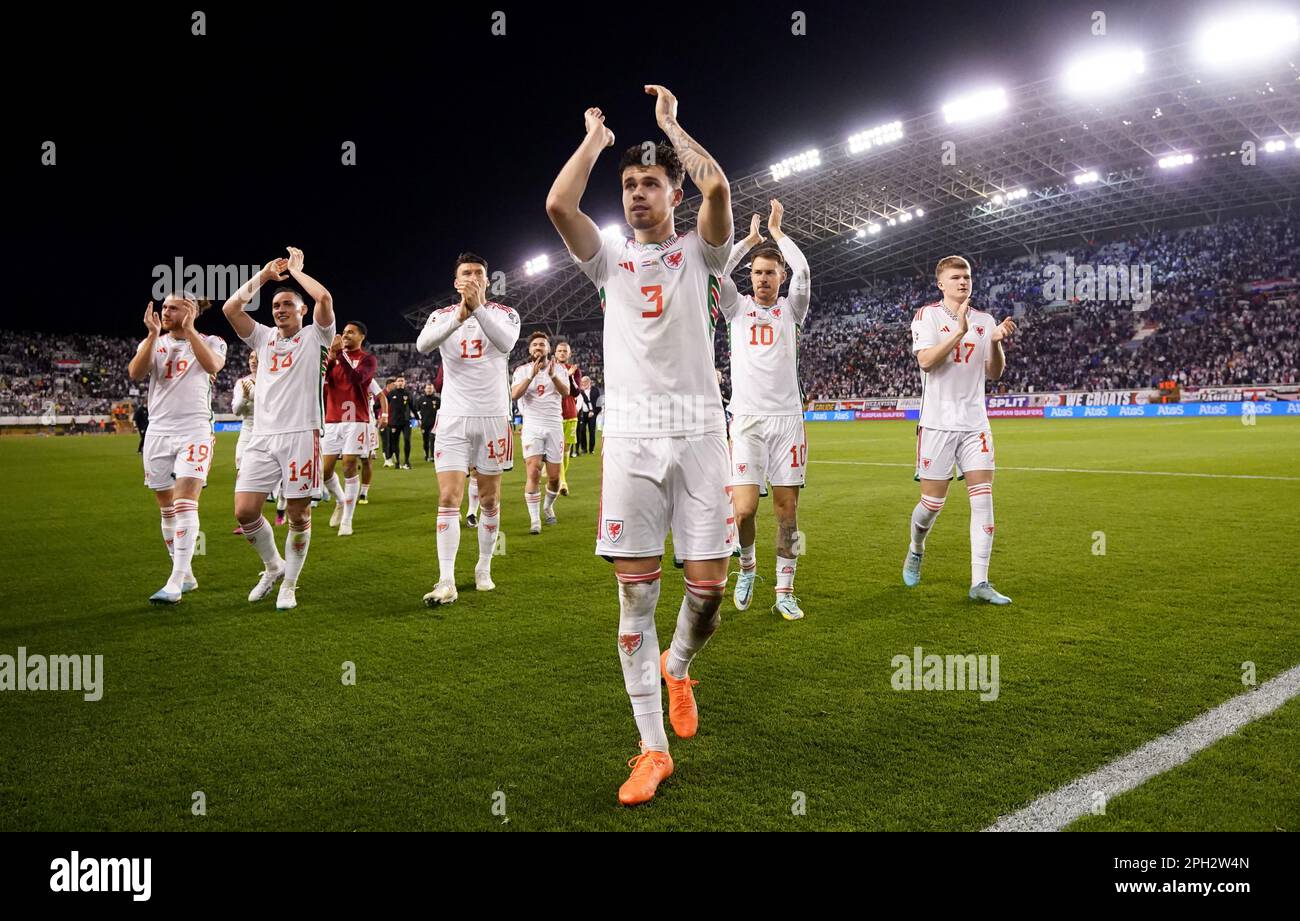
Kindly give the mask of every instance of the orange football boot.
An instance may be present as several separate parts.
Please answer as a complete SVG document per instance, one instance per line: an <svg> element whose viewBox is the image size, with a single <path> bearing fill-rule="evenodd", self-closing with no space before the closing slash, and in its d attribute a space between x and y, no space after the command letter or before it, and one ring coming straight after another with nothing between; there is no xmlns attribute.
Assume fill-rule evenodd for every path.
<svg viewBox="0 0 1300 921"><path fill-rule="evenodd" d="M624 805L637 805L647 802L653 798L660 783L672 775L674 767L673 762L669 753L645 748L645 743L641 741L642 753L627 761L632 771L627 781L619 788L619 801Z"/></svg>
<svg viewBox="0 0 1300 921"><path fill-rule="evenodd" d="M675 733L680 738L690 738L696 734L698 727L698 713L692 688L700 682L690 679L689 675L680 679L672 677L666 669L666 661L670 650L666 649L661 656L661 674L667 686L669 695L669 712L670 722Z"/></svg>

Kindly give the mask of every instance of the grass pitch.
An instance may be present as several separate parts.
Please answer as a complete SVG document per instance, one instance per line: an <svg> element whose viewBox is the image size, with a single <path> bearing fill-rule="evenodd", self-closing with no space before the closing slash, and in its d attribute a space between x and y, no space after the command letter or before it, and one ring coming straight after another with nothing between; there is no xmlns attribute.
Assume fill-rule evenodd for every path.
<svg viewBox="0 0 1300 921"><path fill-rule="evenodd" d="M376 470L370 505L358 508L354 537L336 538L321 506L295 612L246 602L260 562L232 529L233 435L220 436L217 464L199 506L207 553L193 565L201 588L171 610L146 604L170 570L132 437L0 438L0 460L10 492L0 538L7 576L0 588L0 654L103 654L106 690L98 703L74 693L0 691L0 829L975 829L1242 692L1242 663L1253 662L1260 683L1300 661L1293 548L1300 545L1300 423L1263 417L1251 428L1235 420L993 421L998 459L992 582L1016 602L1003 610L969 603L968 505L958 483L930 537L922 585L906 590L899 575L917 488L911 477L915 427L907 423L810 424L810 473L799 511L808 546L795 584L808 618L791 624L772 614L773 526L769 503L759 509L759 585L748 613L724 601L722 626L693 668L702 721L697 738L672 744L676 771L652 804L628 811L615 798L638 739L618 668L613 568L593 555L599 458L575 459L556 527L528 536L521 463L504 481L507 554L494 562L495 593L472 590L475 531L462 531L459 602L435 612L420 603L436 577L434 470ZM1300 829L1300 707L1296 701L1076 824L1086 829ZM1000 656L1000 695L986 702L974 691L894 691L892 657L923 653ZM666 645L681 597L681 572L666 566L658 623ZM1013 468L1073 468L1290 477L1283 479L1151 476ZM356 686L341 684L343 663L355 663ZM207 815L191 814L194 792L206 795Z"/></svg>

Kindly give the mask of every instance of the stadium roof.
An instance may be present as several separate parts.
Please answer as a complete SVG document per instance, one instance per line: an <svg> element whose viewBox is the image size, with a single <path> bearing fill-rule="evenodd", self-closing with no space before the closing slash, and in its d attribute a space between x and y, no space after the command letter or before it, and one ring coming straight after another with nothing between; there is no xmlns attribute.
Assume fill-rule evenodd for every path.
<svg viewBox="0 0 1300 921"><path fill-rule="evenodd" d="M1196 63L1191 44L1146 53L1131 83L1107 95L1078 94L1057 76L1005 90L1005 108L971 120L951 122L942 110L885 125L869 137L824 144L792 167L819 164L774 179L780 170L769 167L733 180L732 197L738 237L746 232L749 213L767 214L769 198L780 197L785 209L784 227L808 255L818 287L904 271L928 272L941 255L999 253L1136 226L1148 229L1196 219L1212 224L1221 212L1292 202L1300 185L1300 73L1292 59L1223 71ZM597 295L561 246L549 253L549 267L526 274L523 269L506 272L504 297L528 322L557 325L599 318ZM448 290L406 312L412 325L421 326L432 308L457 299ZM694 196L678 209L679 224L693 227L700 197ZM1161 159L1189 154L1193 162L1160 164ZM802 148L772 152L777 158L805 154ZM1248 143L1255 145L1253 165L1245 163Z"/></svg>

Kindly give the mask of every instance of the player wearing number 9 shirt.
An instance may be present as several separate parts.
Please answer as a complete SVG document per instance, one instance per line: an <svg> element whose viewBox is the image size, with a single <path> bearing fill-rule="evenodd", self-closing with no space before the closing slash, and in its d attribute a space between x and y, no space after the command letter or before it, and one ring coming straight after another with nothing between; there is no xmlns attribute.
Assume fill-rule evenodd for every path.
<svg viewBox="0 0 1300 921"><path fill-rule="evenodd" d="M990 313L970 307L971 265L962 257L949 255L936 264L936 280L943 299L919 308L911 325L913 346L922 375L922 403L917 435L916 478L921 482L921 497L911 516L911 543L903 566L903 582L910 587L918 585L926 538L944 504L955 464L966 480L971 509L970 530L972 573L969 598L999 605L1011 604L1011 599L995 590L987 580L994 530L992 499L994 448L985 405L985 378L997 380L1005 370L1005 356L1001 342L1015 331L1015 323L1009 317L998 324Z"/></svg>
<svg viewBox="0 0 1300 921"><path fill-rule="evenodd" d="M324 381L327 353L336 333L333 303L329 291L305 272L303 251L289 246L289 258L273 260L228 300L222 310L241 339L258 354L254 435L246 446L235 486L235 514L244 535L265 564L258 582L249 595L249 602L261 601L281 579L276 608L284 611L296 607L296 590L311 538L311 500L320 488L320 440L324 415ZM297 290L285 286L274 291L270 308L274 327L255 322L244 309L266 282L286 280L286 271L315 301L311 323L304 325L308 307ZM278 552L272 530L261 514L262 502L281 483L290 526L283 559Z"/></svg>
<svg viewBox="0 0 1300 921"><path fill-rule="evenodd" d="M211 406L212 377L224 367L227 345L219 337L200 334L193 324L208 303L173 293L164 300L161 313L156 313L150 302L143 317L148 333L127 368L131 380L149 379L148 406L151 421L142 446L146 486L154 491L161 515L164 540L172 562L172 572L166 584L148 600L155 604L176 604L184 594L198 587L190 567L199 531L198 500L214 459L213 416Z"/></svg>
<svg viewBox="0 0 1300 921"><path fill-rule="evenodd" d="M460 537L460 507L469 470L474 467L481 508L478 523L478 560L474 570L477 591L492 591L491 562L499 527L500 477L513 453L513 434L509 425L508 356L519 335L520 319L512 308L487 300L487 260L469 251L458 256L453 284L462 297L459 303L433 311L416 341L421 354L440 349L444 379L441 403L435 428L435 468L440 486L436 536L439 565L439 580L423 600L428 607L452 603L458 598L454 570Z"/></svg>
<svg viewBox="0 0 1300 921"><path fill-rule="evenodd" d="M730 251L732 224L728 181L717 163L677 121L677 99L663 86L651 85L657 123L672 144L642 144L625 151L619 170L625 219L635 232L632 241L603 234L579 206L591 171L601 151L615 142L599 108L585 111L585 138L554 181L546 211L574 258L597 289L604 314L605 420L596 553L613 561L618 581L620 608L617 649L641 742L641 754L629 761L633 771L618 793L621 804L646 803L673 770L662 714L660 674L668 687L670 720L679 739L694 736L699 722L688 666L716 629L732 544L724 412L714 364L713 336L720 279ZM665 539L671 528L675 553L684 560L685 590L670 648L660 656L655 619ZM702 194L697 232L676 233L674 210L683 201L682 175L687 172Z"/></svg>

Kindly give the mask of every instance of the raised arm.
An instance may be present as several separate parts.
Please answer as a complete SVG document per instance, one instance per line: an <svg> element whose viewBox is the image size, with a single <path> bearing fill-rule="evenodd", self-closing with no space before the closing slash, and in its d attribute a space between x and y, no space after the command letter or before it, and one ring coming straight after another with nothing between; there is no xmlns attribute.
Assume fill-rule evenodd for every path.
<svg viewBox="0 0 1300 921"><path fill-rule="evenodd" d="M567 397L571 394L570 378L563 365L552 358L547 368L548 373L555 388L560 395Z"/></svg>
<svg viewBox="0 0 1300 921"><path fill-rule="evenodd" d="M263 285L269 281L283 281L288 277L284 274L288 269L288 260L282 258L268 262L259 273L247 282L224 303L222 311L236 333L242 339L247 339L254 331L256 324L244 309Z"/></svg>
<svg viewBox="0 0 1300 921"><path fill-rule="evenodd" d="M484 333L492 344L499 350L508 355L513 348L519 336L520 322L517 314L511 309L499 306L484 305L474 309L474 313Z"/></svg>
<svg viewBox="0 0 1300 921"><path fill-rule="evenodd" d="M582 142L560 171L548 194L546 208L548 216L560 234L570 252L583 262L591 259L599 251L601 242L599 229L593 220L579 209L592 169L602 150L614 143L614 133L604 125L604 117L599 108L592 107L584 113L585 136Z"/></svg>
<svg viewBox="0 0 1300 921"><path fill-rule="evenodd" d="M195 323L198 312L198 305L188 299L181 299L180 304L185 312L182 319L182 329L185 334L196 359L205 372L211 375L217 374L224 366L226 359L224 342L219 348L211 346L204 335L196 330Z"/></svg>
<svg viewBox="0 0 1300 921"><path fill-rule="evenodd" d="M759 232L760 222L759 214L752 215L749 235L734 244L723 274L729 276L741 262L747 253L754 247L765 241Z"/></svg>
<svg viewBox="0 0 1300 921"><path fill-rule="evenodd" d="M419 352L426 354L436 349L460 326L463 321L460 316L461 311L455 309L439 310L432 313L417 338L416 345Z"/></svg>
<svg viewBox="0 0 1300 921"><path fill-rule="evenodd" d="M512 400L518 400L528 390L540 368L540 359L535 359L530 364L521 366L516 373L518 380L512 382L510 396ZM526 372L520 376L519 371Z"/></svg>
<svg viewBox="0 0 1300 921"><path fill-rule="evenodd" d="M997 380L1001 378L1005 370L1006 361L1002 340L1006 339L1015 331L1016 327L1014 320L1007 317L991 332L992 346L990 357L986 362L986 377L992 380Z"/></svg>
<svg viewBox="0 0 1300 921"><path fill-rule="evenodd" d="M147 376L152 365L152 354L161 330L161 320L150 301L144 313L144 321L147 331L147 336L137 349L128 366L128 375L130 380L135 381L141 380Z"/></svg>
<svg viewBox="0 0 1300 921"><path fill-rule="evenodd" d="M316 326L326 328L334 326L335 318L331 294L322 284L304 272L304 255L301 249L291 246L287 248L290 255L288 261L288 271L293 278L314 301L313 321Z"/></svg>
<svg viewBox="0 0 1300 921"><path fill-rule="evenodd" d="M674 95L661 85L646 85L645 92L656 97L656 120L675 149L686 171L703 195L696 226L701 238L712 247L721 246L732 239L733 233L729 183L721 168L708 152L685 131L677 120L678 101Z"/></svg>
<svg viewBox="0 0 1300 921"><path fill-rule="evenodd" d="M802 325L809 309L811 284L809 263L804 255L794 242L782 229L783 208L778 200L772 199L768 225L773 239L777 244L791 271L787 299L797 324Z"/></svg>
<svg viewBox="0 0 1300 921"><path fill-rule="evenodd" d="M249 383L245 378L237 381L233 393L231 412L237 415L247 415L246 410L252 411L252 401L249 396L249 392L250 388Z"/></svg>

